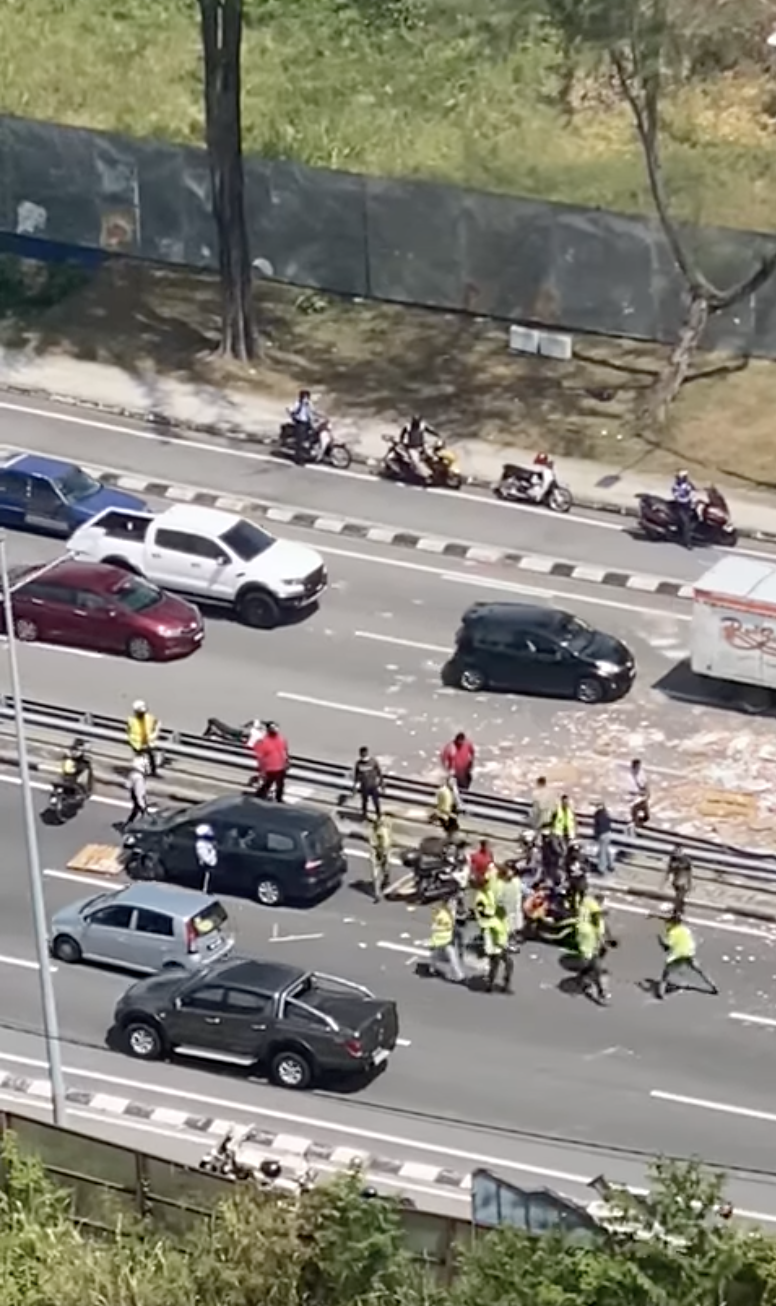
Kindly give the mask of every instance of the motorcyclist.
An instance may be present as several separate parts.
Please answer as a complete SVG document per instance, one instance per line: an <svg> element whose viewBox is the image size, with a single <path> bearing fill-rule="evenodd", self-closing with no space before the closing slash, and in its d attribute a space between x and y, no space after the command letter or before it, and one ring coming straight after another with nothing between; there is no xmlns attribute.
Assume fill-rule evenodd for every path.
<svg viewBox="0 0 776 1306"><path fill-rule="evenodd" d="M687 549L692 548L693 521L695 511L696 489L689 477L687 470L681 469L676 474L671 491L671 497L674 511L682 542Z"/></svg>
<svg viewBox="0 0 776 1306"><path fill-rule="evenodd" d="M530 499L537 503L541 503L549 491L555 479L554 460L545 452L540 452L535 457L531 474L531 479L527 494Z"/></svg>
<svg viewBox="0 0 776 1306"><path fill-rule="evenodd" d="M306 456L324 455L332 438L325 422L314 410L310 390L301 389L296 402L288 411L294 428L295 456L297 463L303 463Z"/></svg>
<svg viewBox="0 0 776 1306"><path fill-rule="evenodd" d="M75 738L61 757L57 784L68 796L77 797L84 802L91 794L93 787L93 770L91 761L86 751L85 741L81 738Z"/></svg>
<svg viewBox="0 0 776 1306"><path fill-rule="evenodd" d="M403 455L414 472L423 479L427 479L429 475L429 470L426 464L427 448L426 442L429 429L421 417L415 413L402 429L399 438L399 447Z"/></svg>

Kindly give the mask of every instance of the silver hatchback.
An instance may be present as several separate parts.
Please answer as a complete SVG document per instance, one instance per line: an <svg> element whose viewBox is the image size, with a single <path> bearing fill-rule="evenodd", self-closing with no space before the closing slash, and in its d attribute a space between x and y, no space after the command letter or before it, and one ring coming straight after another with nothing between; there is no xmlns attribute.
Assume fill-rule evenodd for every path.
<svg viewBox="0 0 776 1306"><path fill-rule="evenodd" d="M228 917L223 905L215 898L203 893L174 886L153 882L133 884L115 892L103 892L78 901L59 911L51 918L50 949L53 956L63 962L95 961L133 972L152 973L171 968L195 970L226 957L234 947L234 936L226 929Z"/></svg>

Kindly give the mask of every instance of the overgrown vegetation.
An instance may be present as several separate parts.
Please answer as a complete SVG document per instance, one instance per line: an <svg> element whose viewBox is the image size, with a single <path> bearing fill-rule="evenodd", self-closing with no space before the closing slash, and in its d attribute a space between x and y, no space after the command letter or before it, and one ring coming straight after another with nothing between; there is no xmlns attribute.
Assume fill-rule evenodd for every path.
<svg viewBox="0 0 776 1306"><path fill-rule="evenodd" d="M641 156L628 114L601 68L591 61L571 76L568 50L526 0L508 4L510 41L479 0L468 6L449 5L453 19L430 30L425 0L247 0L243 68L244 143L247 150L328 167L390 175L423 175L496 190L624 210L648 211L650 202ZM140 135L203 143L200 35L195 0L0 0L0 111ZM772 148L776 95L756 0L728 3L723 16L710 27L683 88L672 95L665 112L664 169L674 212L690 220L772 230L776 211L776 151ZM708 0L711 16L722 12L721 0ZM490 57L483 59L483 39L490 40Z"/></svg>
<svg viewBox="0 0 776 1306"><path fill-rule="evenodd" d="M358 1177L352 1175L303 1195L297 1203L242 1189L218 1207L211 1221L176 1241L162 1236L151 1225L115 1220L109 1237L98 1238L72 1220L69 1193L48 1183L37 1161L21 1154L6 1140L3 1162L5 1184L0 1196L0 1306L483 1306L720 1306L771 1306L776 1268L776 1240L731 1224L720 1207L721 1180L703 1174L696 1166L656 1165L650 1196L636 1199L619 1193L610 1208L609 1230L574 1239L552 1234L532 1237L512 1228L479 1235L470 1246L459 1248L451 1282L410 1256L404 1240L399 1208L391 1201L364 1196Z"/></svg>

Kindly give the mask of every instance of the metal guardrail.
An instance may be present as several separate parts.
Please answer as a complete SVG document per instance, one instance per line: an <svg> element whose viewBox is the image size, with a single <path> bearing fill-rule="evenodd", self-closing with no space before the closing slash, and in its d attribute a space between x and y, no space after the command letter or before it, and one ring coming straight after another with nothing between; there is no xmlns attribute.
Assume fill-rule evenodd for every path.
<svg viewBox="0 0 776 1306"><path fill-rule="evenodd" d="M639 832L637 846L640 853L664 858L679 840L699 867L736 874L762 882L776 880L776 853L763 853L696 836L680 835L668 830L651 827ZM29 728L74 735L122 746L126 743L126 722L122 719L32 700L24 700L24 718ZM195 762L250 775L255 768L244 747L174 730L161 730L160 747L173 762ZM475 830L480 822L496 826L500 837L512 838L530 822L530 802L472 790L466 797L465 810L466 824ZM319 790L331 798L349 791L352 783L352 767L295 754L290 761L289 780ZM418 779L390 774L385 777L385 796L389 802L430 809L435 801L436 785ZM627 837L625 821L613 821L614 845L625 853L634 850L635 842ZM592 838L592 816L582 813L576 816L581 837ZM14 720L13 702L8 695L0 696L0 720Z"/></svg>

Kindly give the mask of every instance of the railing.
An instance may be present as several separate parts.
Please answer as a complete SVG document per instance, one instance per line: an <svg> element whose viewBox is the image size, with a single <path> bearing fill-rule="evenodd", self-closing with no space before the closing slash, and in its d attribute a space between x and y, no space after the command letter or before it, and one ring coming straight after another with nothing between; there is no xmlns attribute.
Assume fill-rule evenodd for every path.
<svg viewBox="0 0 776 1306"><path fill-rule="evenodd" d="M173 1236L184 1232L201 1220L209 1221L218 1202L228 1198L235 1188L228 1180L166 1160L4 1110L0 1112L0 1134L11 1132L22 1152L37 1155L50 1179L71 1191L73 1218L101 1232L113 1232L118 1216L134 1213L153 1222L159 1229ZM436 1213L408 1208L400 1212L409 1250L446 1274L452 1266L454 1247L472 1235L469 1219L453 1219Z"/></svg>
<svg viewBox="0 0 776 1306"><path fill-rule="evenodd" d="M194 773L185 769L197 764L207 767L211 776L218 767L223 782L240 783L256 770L246 748L184 732L169 730L161 732L160 745L169 761L169 771L180 779ZM70 736L77 734L93 742L126 746L126 724L123 719L35 701L25 701L24 710L28 732L52 732ZM773 881L776 876L776 855L728 845L714 840L682 834L681 842L699 868L745 876L754 881ZM510 839L528 824L530 802L473 790L465 796L465 826L472 831ZM349 766L295 754L290 761L289 780L319 793L322 798L338 807L340 797L351 789L352 770ZM411 821L418 808L432 809L436 791L435 785L414 778L388 774L385 779L385 798L390 805L406 809L401 815ZM639 831L637 845L628 838L625 821L613 821L614 845L627 854L637 846L640 855L665 858L677 841L676 833L652 827ZM0 698L0 721L13 721L13 703L7 695ZM577 818L581 837L592 837L592 817L582 812Z"/></svg>

